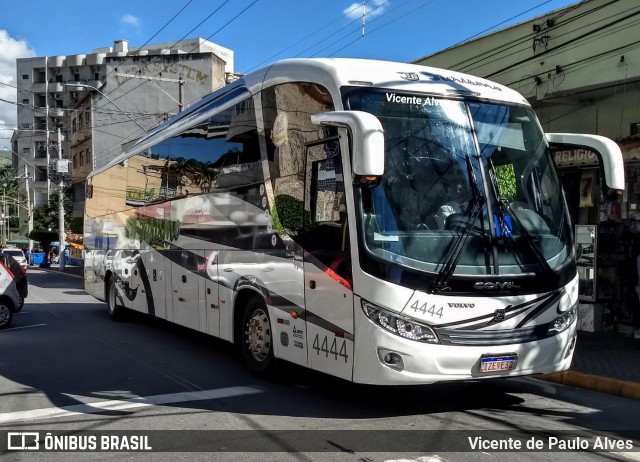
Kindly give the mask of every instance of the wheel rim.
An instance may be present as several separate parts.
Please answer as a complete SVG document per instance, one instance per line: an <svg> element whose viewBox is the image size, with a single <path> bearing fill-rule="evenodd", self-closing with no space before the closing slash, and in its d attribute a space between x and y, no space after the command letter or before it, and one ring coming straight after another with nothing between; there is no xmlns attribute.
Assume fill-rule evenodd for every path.
<svg viewBox="0 0 640 462"><path fill-rule="evenodd" d="M247 323L245 334L247 347L248 351L256 361L261 362L268 358L271 342L271 336L269 320L267 313L262 309L257 309L252 314Z"/></svg>
<svg viewBox="0 0 640 462"><path fill-rule="evenodd" d="M114 281L110 281L109 288L109 293L108 308L110 312L114 312L116 304L116 297L117 293Z"/></svg>
<svg viewBox="0 0 640 462"><path fill-rule="evenodd" d="M10 309L5 305L0 305L0 325L4 325L9 321L10 317Z"/></svg>

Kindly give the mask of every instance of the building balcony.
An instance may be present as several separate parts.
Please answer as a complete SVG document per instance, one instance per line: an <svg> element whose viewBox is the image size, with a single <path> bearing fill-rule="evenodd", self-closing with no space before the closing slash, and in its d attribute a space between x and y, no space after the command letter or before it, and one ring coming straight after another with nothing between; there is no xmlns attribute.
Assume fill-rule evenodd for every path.
<svg viewBox="0 0 640 462"><path fill-rule="evenodd" d="M106 53L93 53L95 54L91 54L86 57L86 64L91 65L103 65L106 57Z"/></svg>
<svg viewBox="0 0 640 462"><path fill-rule="evenodd" d="M54 117L64 117L65 114L63 109L61 108L49 108L48 112L49 116Z"/></svg>
<svg viewBox="0 0 640 462"><path fill-rule="evenodd" d="M47 58L47 62L48 66L54 68L59 67L63 67L65 62L66 56L53 56Z"/></svg>
<svg viewBox="0 0 640 462"><path fill-rule="evenodd" d="M62 82L50 82L48 87L48 91L51 92L63 92L64 90L64 83Z"/></svg>
<svg viewBox="0 0 640 462"><path fill-rule="evenodd" d="M67 56L66 59L66 65L69 66L75 66L75 67L83 65L86 59L86 55L84 54L78 54L80 55L75 55Z"/></svg>
<svg viewBox="0 0 640 462"><path fill-rule="evenodd" d="M35 93L45 93L47 90L47 83L45 82L37 82L39 83L34 83L32 86L32 91Z"/></svg>

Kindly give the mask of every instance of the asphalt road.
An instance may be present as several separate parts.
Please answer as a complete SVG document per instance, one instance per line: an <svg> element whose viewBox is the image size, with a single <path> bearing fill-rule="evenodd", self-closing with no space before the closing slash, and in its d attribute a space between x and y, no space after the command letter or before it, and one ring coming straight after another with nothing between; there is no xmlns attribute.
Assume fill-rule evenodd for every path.
<svg viewBox="0 0 640 462"><path fill-rule="evenodd" d="M296 367L283 365L278 378L267 380L249 374L232 345L183 328L136 314L123 323L109 321L104 304L85 294L81 279L35 269L29 271L30 293L23 311L15 315L11 328L0 332L0 440L0 451L18 445L14 438L34 438L27 432L38 432L40 448L73 447L117 448L123 452L83 452L11 451L0 454L4 460L176 460L291 461L334 460L370 462L400 460L427 462L450 461L541 461L640 460L640 402L528 378L409 387L376 387L356 385ZM126 451L138 444L162 452ZM607 448L592 452L597 441ZM590 451L576 449L586 444ZM10 436L7 432L24 432Z"/></svg>

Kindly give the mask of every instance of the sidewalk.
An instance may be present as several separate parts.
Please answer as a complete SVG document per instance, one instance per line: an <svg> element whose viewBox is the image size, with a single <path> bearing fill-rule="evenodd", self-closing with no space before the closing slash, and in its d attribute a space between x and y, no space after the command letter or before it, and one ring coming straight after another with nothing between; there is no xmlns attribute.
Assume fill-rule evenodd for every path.
<svg viewBox="0 0 640 462"><path fill-rule="evenodd" d="M537 376L542 379L593 390L640 400L640 348L632 336L611 332L594 333L582 331L578 331L578 337L572 365L570 370L559 373Z"/></svg>
<svg viewBox="0 0 640 462"><path fill-rule="evenodd" d="M569 385L640 400L640 347L634 338L619 333L609 332L597 333L578 331L578 338L571 368L567 371L552 374L538 375L537 378ZM65 265L63 273L77 277L83 277L83 266ZM58 264L52 265L47 271L60 272Z"/></svg>

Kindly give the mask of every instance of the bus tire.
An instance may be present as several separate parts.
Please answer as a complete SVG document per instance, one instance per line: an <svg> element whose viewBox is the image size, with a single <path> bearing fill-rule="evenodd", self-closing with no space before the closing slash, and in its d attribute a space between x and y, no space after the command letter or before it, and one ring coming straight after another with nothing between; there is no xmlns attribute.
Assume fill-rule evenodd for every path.
<svg viewBox="0 0 640 462"><path fill-rule="evenodd" d="M11 323L13 315L13 311L10 305L4 301L0 301L0 329L7 328Z"/></svg>
<svg viewBox="0 0 640 462"><path fill-rule="evenodd" d="M124 319L124 314L125 308L117 303L117 295L118 293L115 278L111 277L108 281L107 300L107 306L108 312L110 319L116 321L120 321Z"/></svg>
<svg viewBox="0 0 640 462"><path fill-rule="evenodd" d="M244 359L247 365L252 372L263 375L269 373L274 369L276 361L273 351L273 342L271 326L267 308L262 300L255 296L248 299L243 315L241 335L241 347Z"/></svg>

